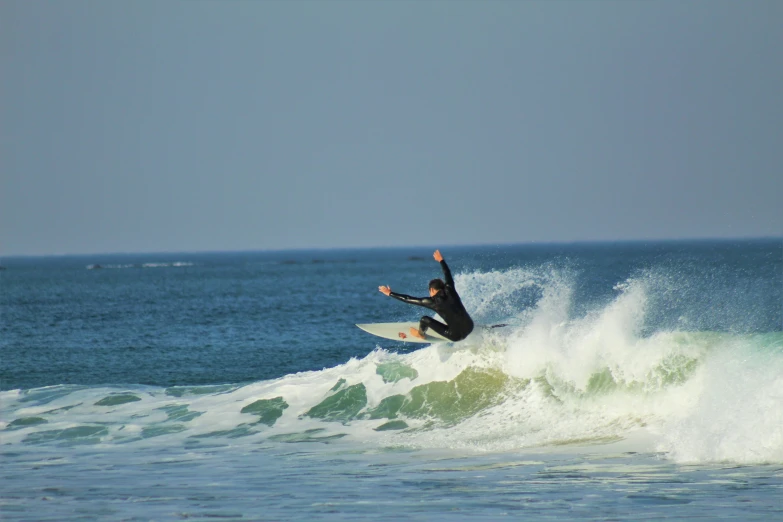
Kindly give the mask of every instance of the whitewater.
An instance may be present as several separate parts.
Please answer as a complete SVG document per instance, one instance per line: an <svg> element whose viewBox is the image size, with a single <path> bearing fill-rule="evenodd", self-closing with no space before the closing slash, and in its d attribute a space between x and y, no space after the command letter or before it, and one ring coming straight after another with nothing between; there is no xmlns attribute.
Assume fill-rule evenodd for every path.
<svg viewBox="0 0 783 522"><path fill-rule="evenodd" d="M72 383L0 391L3 480L2 513L6 519L190 519L371 518L452 519L460 515L500 518L515 514L532 518L641 519L732 516L767 520L783 516L779 498L783 482L783 331L759 327L758 303L771 302L780 290L748 278L747 266L738 271L698 261L702 274L657 263L637 263L590 300L584 271L572 256L564 261L462 269L455 278L464 302L478 324L507 323L505 327L473 335L462 343L418 346L379 340L353 330L367 350L320 369L305 369L266 379L181 385ZM203 261L163 260L106 264L136 270L145 264L176 278L186 270L207 270ZM306 266L318 280L338 278L351 268L326 262ZM287 270L288 263L265 263L258 270ZM328 342L340 346L339 334Z"/></svg>

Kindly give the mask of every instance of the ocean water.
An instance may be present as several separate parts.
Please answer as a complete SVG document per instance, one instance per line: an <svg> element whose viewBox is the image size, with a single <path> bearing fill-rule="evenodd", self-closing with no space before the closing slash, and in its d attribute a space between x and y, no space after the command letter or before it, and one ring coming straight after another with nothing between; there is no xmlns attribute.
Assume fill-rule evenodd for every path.
<svg viewBox="0 0 783 522"><path fill-rule="evenodd" d="M375 338L354 327L354 323L416 320L424 310L383 297L376 288L384 283L401 292L422 296L439 269L427 248L196 254L149 254L0 259L0 287L0 518L4 520L364 520L555 519L622 520L694 519L783 520L783 239L763 240L469 247L442 248L468 310L478 324L508 324L455 344L415 345Z"/></svg>

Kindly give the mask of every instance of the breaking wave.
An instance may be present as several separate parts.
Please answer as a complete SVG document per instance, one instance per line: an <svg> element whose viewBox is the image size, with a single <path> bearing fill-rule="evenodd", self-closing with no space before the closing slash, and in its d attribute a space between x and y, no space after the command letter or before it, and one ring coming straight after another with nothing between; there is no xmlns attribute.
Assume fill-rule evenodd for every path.
<svg viewBox="0 0 783 522"><path fill-rule="evenodd" d="M612 295L578 311L573 304L574 284L568 270L549 266L534 270L516 269L458 275L457 281L467 307L479 323L506 322L508 327L479 331L463 343L434 345L404 354L379 347L367 355L331 368L248 384L171 388L58 386L0 393L3 415L0 426L5 444L77 445L171 443L189 445L255 443L341 442L485 452L637 441L641 450L657 451L680 462L783 462L783 334L687 329L682 309L673 320L664 308L676 297L661 292L661 277L647 272L616 284Z"/></svg>

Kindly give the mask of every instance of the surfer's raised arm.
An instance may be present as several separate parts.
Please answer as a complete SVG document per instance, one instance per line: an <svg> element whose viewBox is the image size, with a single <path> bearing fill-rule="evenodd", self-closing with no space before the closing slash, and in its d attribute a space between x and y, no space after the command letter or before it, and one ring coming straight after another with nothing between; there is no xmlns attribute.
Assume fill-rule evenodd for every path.
<svg viewBox="0 0 783 522"><path fill-rule="evenodd" d="M434 259L439 262L443 271L446 285L454 287L454 283L452 275L448 266L439 250L436 250L433 255Z"/></svg>

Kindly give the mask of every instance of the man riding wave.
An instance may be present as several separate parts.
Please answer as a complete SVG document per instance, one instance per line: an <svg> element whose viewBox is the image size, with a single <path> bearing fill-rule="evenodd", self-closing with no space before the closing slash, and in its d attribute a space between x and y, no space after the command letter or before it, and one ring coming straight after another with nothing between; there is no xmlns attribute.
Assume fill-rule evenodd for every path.
<svg viewBox="0 0 783 522"><path fill-rule="evenodd" d="M474 323L465 309L455 288L453 279L449 268L438 249L433 254L434 259L439 262L443 271L445 280L437 279L430 280L429 291L430 297L418 298L392 292L389 286L380 286L378 290L386 295L404 302L428 308L435 311L439 316L445 320L446 324L424 315L420 320L419 328L410 328L410 335L421 339L425 338L424 334L430 328L447 339L454 342L463 340L473 331ZM399 333L400 338L404 339L408 336L403 332Z"/></svg>

